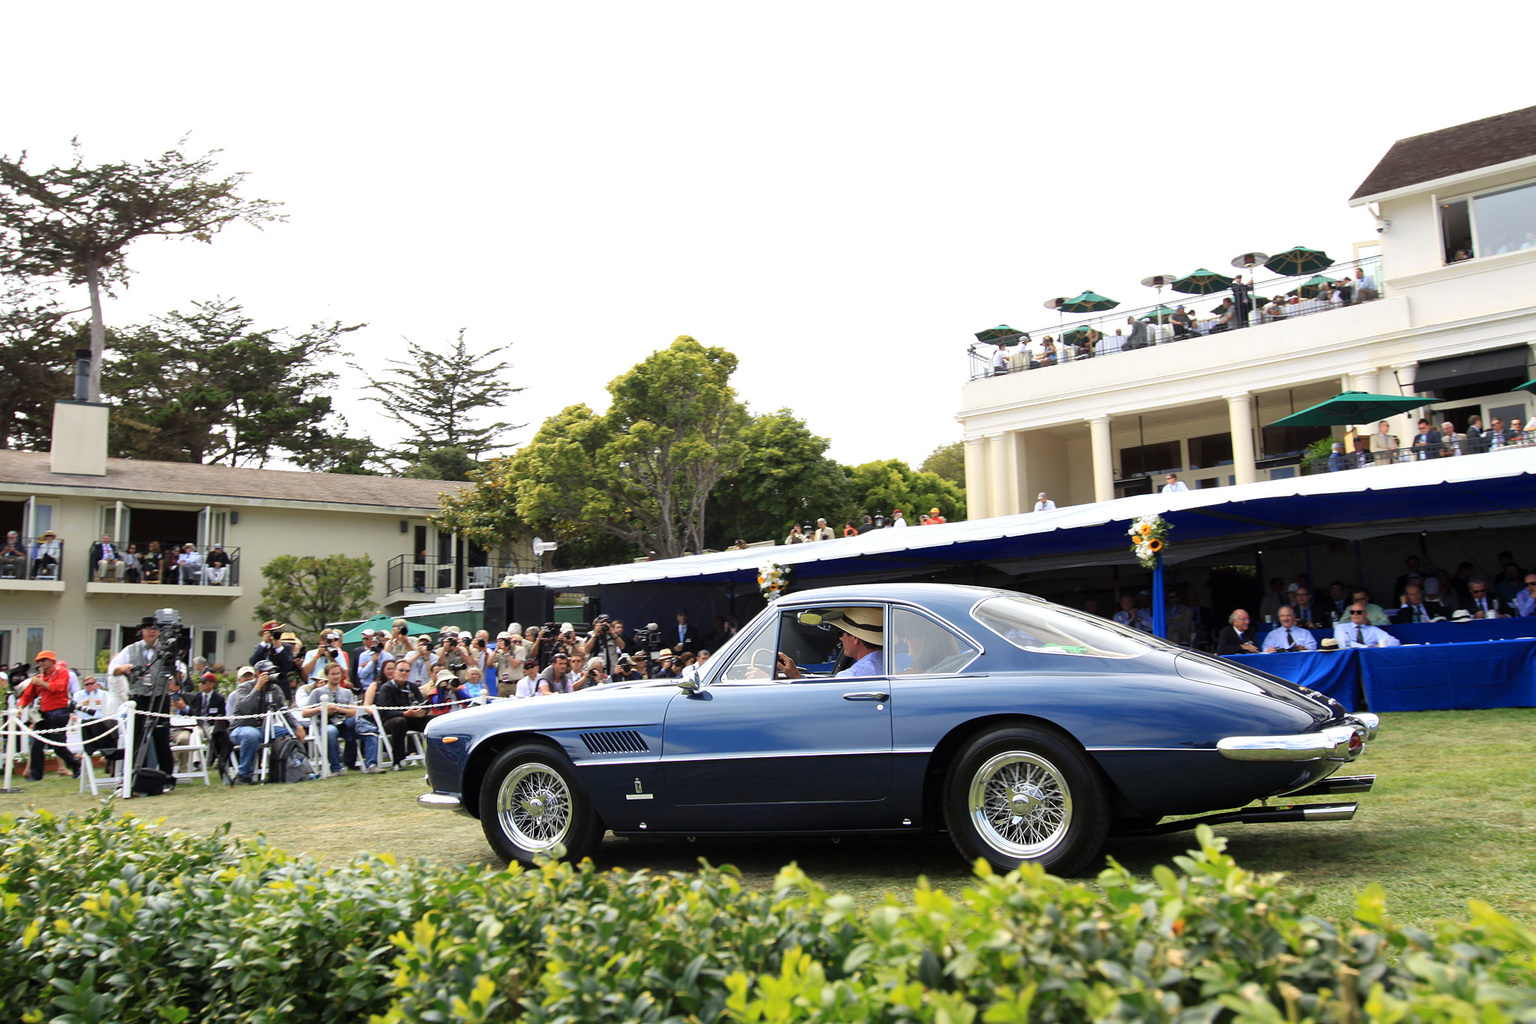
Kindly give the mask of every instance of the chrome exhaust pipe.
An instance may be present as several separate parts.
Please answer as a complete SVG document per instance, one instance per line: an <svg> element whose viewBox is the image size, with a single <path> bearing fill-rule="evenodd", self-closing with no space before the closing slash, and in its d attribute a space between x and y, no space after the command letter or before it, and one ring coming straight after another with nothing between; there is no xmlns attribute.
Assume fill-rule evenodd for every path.
<svg viewBox="0 0 1536 1024"><path fill-rule="evenodd" d="M1377 776L1373 775L1343 776L1332 776L1299 790L1283 794L1288 797L1317 796L1370 792Z"/></svg>

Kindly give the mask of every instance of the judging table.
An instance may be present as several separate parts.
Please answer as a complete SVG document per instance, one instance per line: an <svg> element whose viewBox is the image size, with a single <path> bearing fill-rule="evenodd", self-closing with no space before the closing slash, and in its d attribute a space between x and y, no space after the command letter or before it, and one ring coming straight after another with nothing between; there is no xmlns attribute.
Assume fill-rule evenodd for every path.
<svg viewBox="0 0 1536 1024"><path fill-rule="evenodd" d="M1358 710L1358 695L1363 692L1368 709L1375 712L1469 709L1536 706L1536 637L1518 638L1330 651L1235 655L1231 660L1324 693L1351 710Z"/></svg>

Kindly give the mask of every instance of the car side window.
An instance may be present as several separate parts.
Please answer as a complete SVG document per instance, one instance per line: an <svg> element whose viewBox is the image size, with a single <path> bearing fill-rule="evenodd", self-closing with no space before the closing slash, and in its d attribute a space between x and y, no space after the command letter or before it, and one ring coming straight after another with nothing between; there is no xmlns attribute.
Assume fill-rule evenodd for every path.
<svg viewBox="0 0 1536 1024"><path fill-rule="evenodd" d="M901 675L934 675L960 672L974 660L980 651L975 645L949 627L915 611L898 607L893 612L890 654L893 671Z"/></svg>
<svg viewBox="0 0 1536 1024"><path fill-rule="evenodd" d="M754 681L762 682L771 680L774 674L774 662L777 645L777 634L778 616L765 616L763 622L752 636L742 645L717 678L723 682Z"/></svg>

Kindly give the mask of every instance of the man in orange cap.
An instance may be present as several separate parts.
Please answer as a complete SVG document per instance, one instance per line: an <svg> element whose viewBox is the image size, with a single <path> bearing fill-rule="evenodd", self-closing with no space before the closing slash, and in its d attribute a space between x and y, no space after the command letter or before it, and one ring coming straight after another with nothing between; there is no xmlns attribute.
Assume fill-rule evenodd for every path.
<svg viewBox="0 0 1536 1024"><path fill-rule="evenodd" d="M60 742L52 748L77 779L81 770L78 760L63 743L70 716L70 676L68 668L60 662L55 652L46 650L39 653L36 659L38 671L29 681L18 701L18 706L26 706L36 699L43 718L36 732L52 734L47 738ZM42 781L45 744L41 736L33 736L29 769L30 781Z"/></svg>
<svg viewBox="0 0 1536 1024"><path fill-rule="evenodd" d="M930 510L928 517L928 522L930 525L943 524L948 521L941 513L939 507L935 507Z"/></svg>

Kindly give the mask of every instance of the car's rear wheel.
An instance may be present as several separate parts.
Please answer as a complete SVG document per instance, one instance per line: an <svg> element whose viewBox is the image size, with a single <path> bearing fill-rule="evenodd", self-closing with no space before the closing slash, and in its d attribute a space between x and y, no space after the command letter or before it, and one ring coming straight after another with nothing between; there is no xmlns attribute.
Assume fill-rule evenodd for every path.
<svg viewBox="0 0 1536 1024"><path fill-rule="evenodd" d="M953 842L966 858L982 857L1001 870L1011 870L1028 860L1059 874L1076 874L1092 866L1101 853L1110 820L1102 785L1091 761L1069 740L1049 730L1024 725L989 730L971 741L951 765L945 784L946 822Z"/></svg>
<svg viewBox="0 0 1536 1024"><path fill-rule="evenodd" d="M601 822L563 753L542 744L522 743L503 753L493 762L482 783L480 794L480 816L484 832L495 853L505 860L531 863L540 855L550 855L562 846L566 857L578 859L592 851L602 836Z"/></svg>

